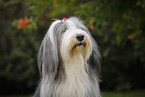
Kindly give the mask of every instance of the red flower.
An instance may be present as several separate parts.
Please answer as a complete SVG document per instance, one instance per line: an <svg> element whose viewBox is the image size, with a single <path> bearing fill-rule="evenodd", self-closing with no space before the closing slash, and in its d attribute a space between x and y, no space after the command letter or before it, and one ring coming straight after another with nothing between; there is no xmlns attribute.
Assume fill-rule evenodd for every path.
<svg viewBox="0 0 145 97"><path fill-rule="evenodd" d="M25 20L23 19L22 18L19 22L20 25L22 25L26 24Z"/></svg>
<svg viewBox="0 0 145 97"><path fill-rule="evenodd" d="M21 19L19 22L18 27L17 25L17 29L27 29L29 22L30 24L30 19L24 20L25 19Z"/></svg>
<svg viewBox="0 0 145 97"><path fill-rule="evenodd" d="M61 5L59 3L55 3L55 7L57 8Z"/></svg>
<svg viewBox="0 0 145 97"><path fill-rule="evenodd" d="M30 19L27 19L26 22L27 24L30 23Z"/></svg>
<svg viewBox="0 0 145 97"><path fill-rule="evenodd" d="M94 30L94 25L92 25L94 24L90 25L89 29L90 27L90 30Z"/></svg>
<svg viewBox="0 0 145 97"><path fill-rule="evenodd" d="M18 25L17 28L18 29L22 29L22 25Z"/></svg>

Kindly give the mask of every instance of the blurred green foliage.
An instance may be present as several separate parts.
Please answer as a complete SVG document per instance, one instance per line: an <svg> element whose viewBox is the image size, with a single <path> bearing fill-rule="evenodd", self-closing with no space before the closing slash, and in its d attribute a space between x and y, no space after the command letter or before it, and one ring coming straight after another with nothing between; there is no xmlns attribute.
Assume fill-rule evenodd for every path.
<svg viewBox="0 0 145 97"><path fill-rule="evenodd" d="M145 17L145 0L82 0L0 0L0 63L0 94L24 93L28 93L32 92L38 83L39 76L37 66L37 52L39 48L40 44L47 30L53 19L61 19L64 17L76 16L84 20L84 24L88 27L92 35L95 39L100 47L102 55L102 61L101 90L110 90L123 91L135 89L145 89L145 76L144 78L145 70ZM17 25L20 19L24 19L27 18L31 20L31 23L29 24L27 29L17 29Z"/></svg>

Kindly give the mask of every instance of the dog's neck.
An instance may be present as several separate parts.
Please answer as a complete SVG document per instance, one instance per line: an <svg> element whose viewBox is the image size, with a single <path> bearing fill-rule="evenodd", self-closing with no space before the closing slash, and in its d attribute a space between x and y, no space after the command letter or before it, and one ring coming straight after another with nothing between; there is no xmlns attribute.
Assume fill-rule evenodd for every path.
<svg viewBox="0 0 145 97"><path fill-rule="evenodd" d="M66 71L66 75L67 77L71 77L77 75L78 76L81 72L85 71L85 65L86 63L83 56L81 55L77 55L79 56L75 56L70 59L72 60L68 60L70 61L64 63L65 71Z"/></svg>
<svg viewBox="0 0 145 97"><path fill-rule="evenodd" d="M86 97L84 96L87 91L86 89L88 89L90 85L90 81L87 73L85 69L85 66L87 66L87 64L84 60L84 58L80 53L80 55L73 57L72 57L71 61L69 61L65 63L64 64L65 71L66 75L66 78L63 84L63 88L61 89L66 89L66 93L65 91L64 96L62 92L61 93L63 97ZM69 94L73 94L74 95L69 95ZM84 87L86 88L81 88Z"/></svg>

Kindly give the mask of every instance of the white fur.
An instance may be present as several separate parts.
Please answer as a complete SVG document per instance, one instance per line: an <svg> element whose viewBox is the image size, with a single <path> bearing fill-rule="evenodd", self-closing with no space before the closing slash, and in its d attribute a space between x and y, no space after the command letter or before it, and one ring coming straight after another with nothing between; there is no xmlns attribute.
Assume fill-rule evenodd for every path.
<svg viewBox="0 0 145 97"><path fill-rule="evenodd" d="M100 94L98 80L99 82L95 69L90 66L92 63L92 66L99 66L99 60L100 54L98 50L97 46L94 40L87 29L77 18L73 17L61 22L61 20L57 20L53 22L48 31L41 45L38 56L39 68L42 73L42 77L40 85L40 97L101 97ZM76 37L79 33L80 34L84 35L84 39L83 42L85 45L76 46L79 42ZM39 94L35 94L38 95L34 97L39 97ZM94 61L89 63L89 60ZM93 63L97 60L96 64ZM91 55L93 56L91 60ZM61 69L57 69L61 67Z"/></svg>

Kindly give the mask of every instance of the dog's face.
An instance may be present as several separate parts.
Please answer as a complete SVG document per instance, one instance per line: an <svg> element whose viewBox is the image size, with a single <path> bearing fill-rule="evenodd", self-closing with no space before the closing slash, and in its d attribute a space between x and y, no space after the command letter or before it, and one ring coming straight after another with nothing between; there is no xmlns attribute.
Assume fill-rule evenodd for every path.
<svg viewBox="0 0 145 97"><path fill-rule="evenodd" d="M75 28L71 29L69 29L62 35L61 39L60 43L61 42L60 48L61 48L60 50L62 58L65 59L63 58L72 59L74 57L80 56L80 55L84 57L86 61L87 61L87 60L90 56L90 55L92 52L92 43L90 37L87 33L87 32L81 29Z"/></svg>

